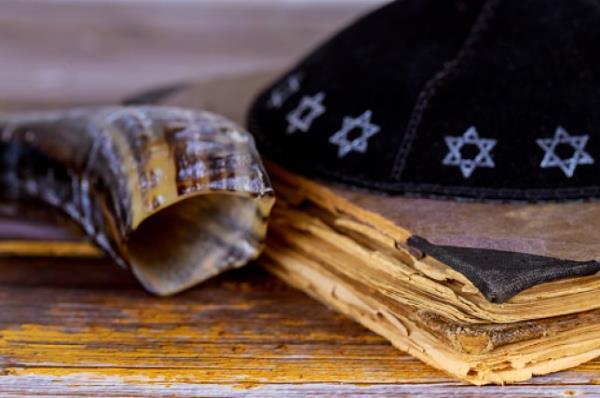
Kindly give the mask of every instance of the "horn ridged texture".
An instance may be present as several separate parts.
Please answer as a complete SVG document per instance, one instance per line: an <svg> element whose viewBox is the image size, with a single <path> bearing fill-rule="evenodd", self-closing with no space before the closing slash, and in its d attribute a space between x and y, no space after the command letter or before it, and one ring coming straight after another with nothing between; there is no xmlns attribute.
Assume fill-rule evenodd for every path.
<svg viewBox="0 0 600 398"><path fill-rule="evenodd" d="M0 214L37 220L60 219L67 226L75 226L120 265L129 268L149 291L163 295L178 292L226 269L240 266L257 257L262 248L269 214L274 201L273 191L250 135L223 117L207 112L165 107L106 107L14 115L0 122Z"/></svg>

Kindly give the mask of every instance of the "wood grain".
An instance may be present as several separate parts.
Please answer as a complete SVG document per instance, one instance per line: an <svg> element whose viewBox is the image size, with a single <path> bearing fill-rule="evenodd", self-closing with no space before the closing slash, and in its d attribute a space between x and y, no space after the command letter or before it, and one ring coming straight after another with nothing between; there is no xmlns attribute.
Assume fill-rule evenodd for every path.
<svg viewBox="0 0 600 398"><path fill-rule="evenodd" d="M508 394L514 396L554 396L571 391L578 394L600 393L600 389L589 384L600 380L600 361L595 361L570 371L535 379L532 384L502 387L475 388L462 385L390 346L387 341L283 284L254 265L225 275L176 297L156 298L144 293L130 276L104 260L1 259L0 265L0 330L0 396L94 396L253 397L304 396L308 395L394 397L405 394L441 397L456 394L475 396Z"/></svg>

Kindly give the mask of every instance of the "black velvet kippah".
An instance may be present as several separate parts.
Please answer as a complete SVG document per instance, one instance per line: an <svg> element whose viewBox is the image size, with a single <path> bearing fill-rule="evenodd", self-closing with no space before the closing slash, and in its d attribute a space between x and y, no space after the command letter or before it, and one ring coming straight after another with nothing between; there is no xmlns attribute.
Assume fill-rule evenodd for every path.
<svg viewBox="0 0 600 398"><path fill-rule="evenodd" d="M249 126L263 155L289 168L318 177L386 192L435 196L524 201L579 199L600 197L600 0L399 0L363 17L321 46L258 97L249 114Z"/></svg>

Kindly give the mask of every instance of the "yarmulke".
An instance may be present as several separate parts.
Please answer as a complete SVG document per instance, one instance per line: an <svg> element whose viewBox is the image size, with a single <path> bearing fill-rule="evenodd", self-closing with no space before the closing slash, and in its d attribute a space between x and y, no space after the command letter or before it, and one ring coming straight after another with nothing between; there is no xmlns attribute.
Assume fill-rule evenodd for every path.
<svg viewBox="0 0 600 398"><path fill-rule="evenodd" d="M585 0L447 0L404 0L394 2L362 18L323 44L262 93L255 102L249 116L249 124L262 154L289 169L320 178L385 192L416 195L518 201L564 200L600 197L600 53L600 2Z"/></svg>

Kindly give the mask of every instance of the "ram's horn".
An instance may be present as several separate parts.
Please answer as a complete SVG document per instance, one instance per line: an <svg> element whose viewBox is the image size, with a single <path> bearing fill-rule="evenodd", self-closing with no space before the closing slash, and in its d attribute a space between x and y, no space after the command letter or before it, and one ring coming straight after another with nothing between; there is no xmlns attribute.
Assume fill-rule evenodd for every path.
<svg viewBox="0 0 600 398"><path fill-rule="evenodd" d="M273 192L250 135L228 120L212 113L165 107L108 107L15 115L0 121L0 215L40 220L51 217L76 227L119 264L130 269L149 291L162 295L178 292L224 270L240 266L257 256L262 248L269 214L274 201Z"/></svg>

